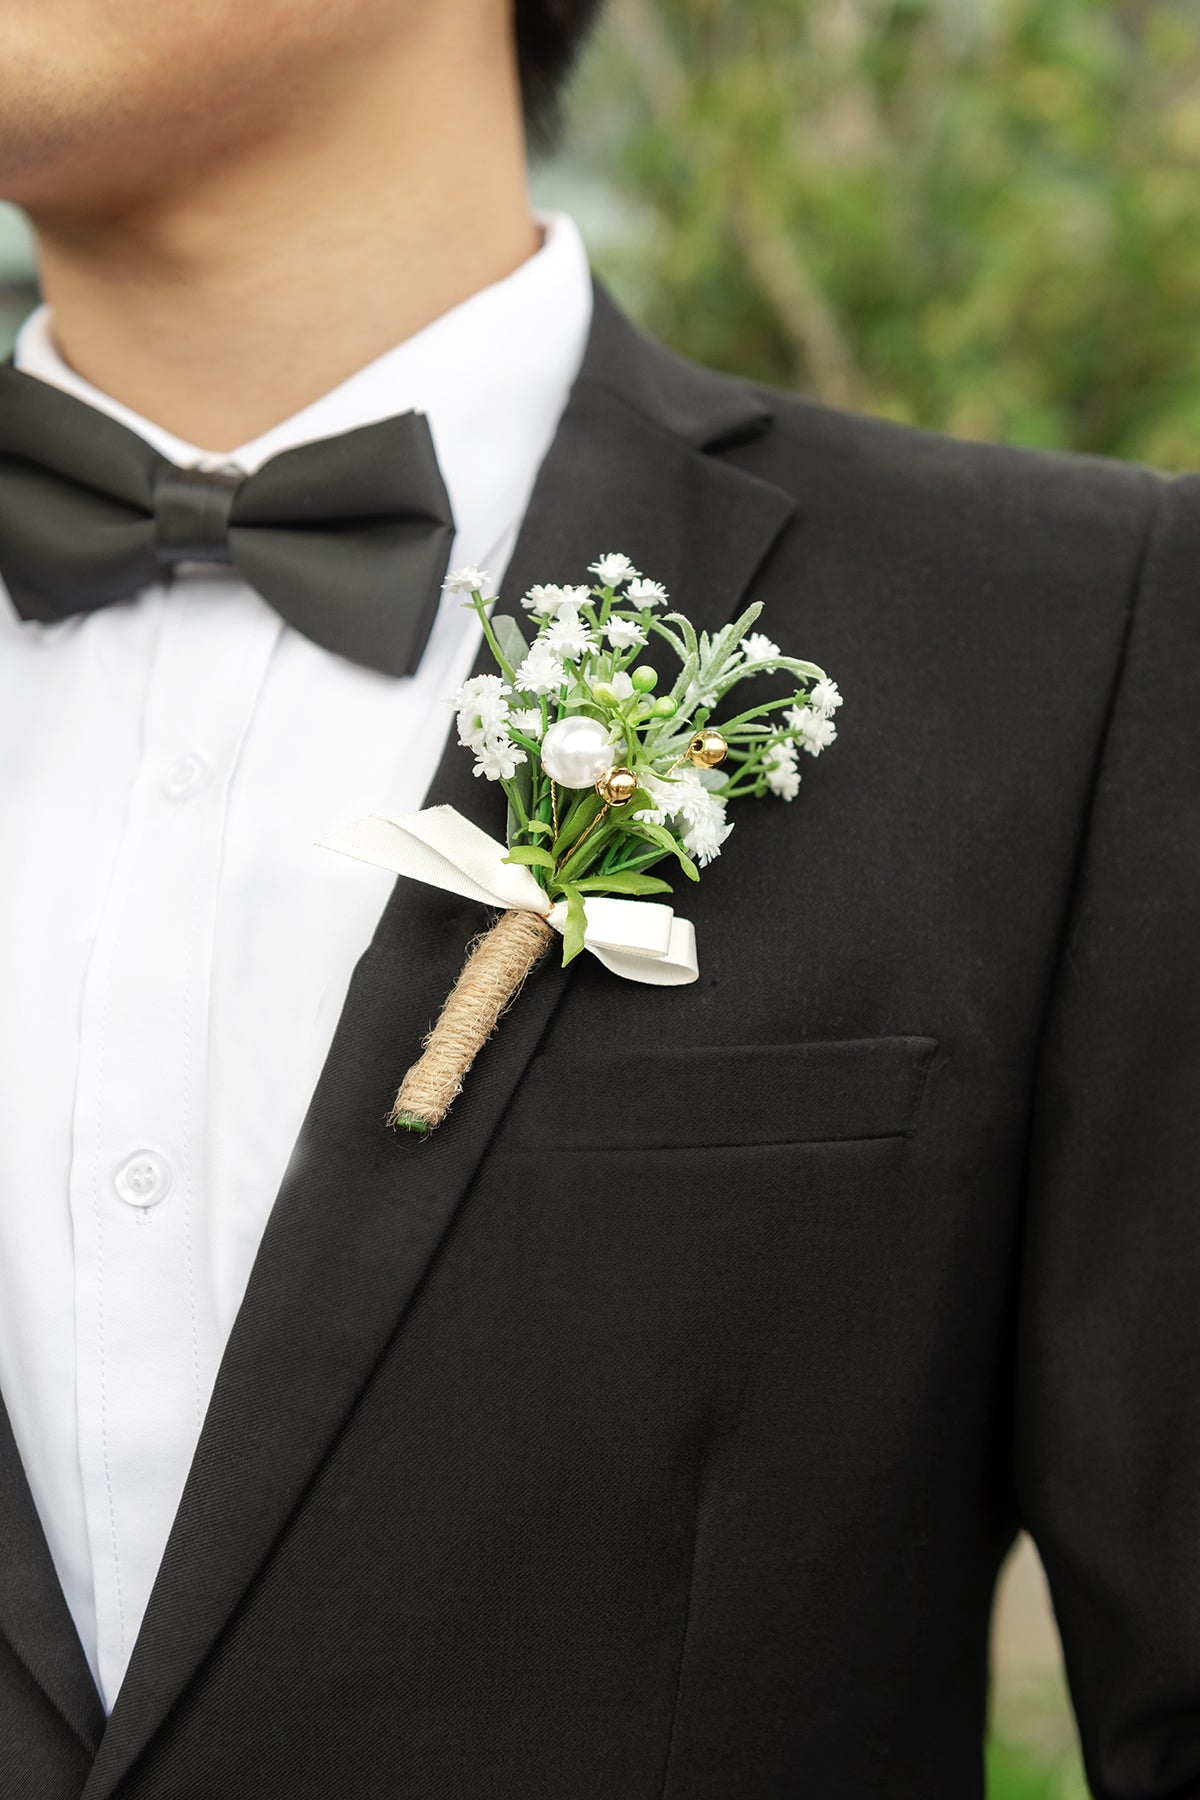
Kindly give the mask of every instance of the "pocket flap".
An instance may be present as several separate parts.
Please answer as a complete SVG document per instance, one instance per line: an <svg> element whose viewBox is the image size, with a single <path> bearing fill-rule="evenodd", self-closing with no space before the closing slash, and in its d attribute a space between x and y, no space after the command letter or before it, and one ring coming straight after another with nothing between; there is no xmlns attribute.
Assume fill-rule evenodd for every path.
<svg viewBox="0 0 1200 1800"><path fill-rule="evenodd" d="M888 1037L755 1045L632 1048L620 1058L566 1060L548 1053L534 1058L519 1088L496 1147L505 1150L636 1148L850 1140L905 1135L914 1130L923 1084L937 1040L922 1036Z"/></svg>

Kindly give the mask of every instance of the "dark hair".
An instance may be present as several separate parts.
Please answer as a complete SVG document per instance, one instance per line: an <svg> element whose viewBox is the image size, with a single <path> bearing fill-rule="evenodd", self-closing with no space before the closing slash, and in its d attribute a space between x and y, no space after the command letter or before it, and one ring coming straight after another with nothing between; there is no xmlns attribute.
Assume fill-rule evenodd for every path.
<svg viewBox="0 0 1200 1800"><path fill-rule="evenodd" d="M583 41L602 6L604 0L515 0L515 31L526 127L532 148L544 150L552 147L561 125L561 102L565 86Z"/></svg>

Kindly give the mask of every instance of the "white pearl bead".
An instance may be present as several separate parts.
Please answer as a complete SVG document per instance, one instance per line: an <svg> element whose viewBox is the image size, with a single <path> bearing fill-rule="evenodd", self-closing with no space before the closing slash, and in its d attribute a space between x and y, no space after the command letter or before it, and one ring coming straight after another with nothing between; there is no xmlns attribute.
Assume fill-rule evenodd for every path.
<svg viewBox="0 0 1200 1800"><path fill-rule="evenodd" d="M568 788L577 789L590 786L613 765L613 752L605 725L587 715L577 715L559 721L549 726L542 743L542 766L552 780Z"/></svg>

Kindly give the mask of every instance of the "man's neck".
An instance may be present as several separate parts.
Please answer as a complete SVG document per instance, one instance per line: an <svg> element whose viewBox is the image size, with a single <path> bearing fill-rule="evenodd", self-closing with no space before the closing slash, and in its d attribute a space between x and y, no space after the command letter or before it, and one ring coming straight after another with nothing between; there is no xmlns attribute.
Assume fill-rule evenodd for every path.
<svg viewBox="0 0 1200 1800"><path fill-rule="evenodd" d="M326 122L306 114L288 134L276 133L161 193L70 214L34 211L44 292L53 309L56 341L67 362L95 386L184 439L220 453L260 435L475 292L508 274L538 248L538 232L528 210L519 104L494 75L471 95L458 94L448 117L443 83L426 82L424 102L407 103L393 91L357 91L354 103Z"/></svg>

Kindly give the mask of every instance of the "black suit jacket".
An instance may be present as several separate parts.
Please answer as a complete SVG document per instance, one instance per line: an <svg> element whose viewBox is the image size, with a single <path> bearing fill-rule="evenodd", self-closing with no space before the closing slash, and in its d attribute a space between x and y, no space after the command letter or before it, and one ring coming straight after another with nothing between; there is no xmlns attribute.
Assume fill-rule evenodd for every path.
<svg viewBox="0 0 1200 1800"><path fill-rule="evenodd" d="M1095 1792L1105 1800L1180 1800L1200 1794L1200 963L1199 484L1121 467L952 443L749 388L683 363L640 337L601 294L586 362L536 489L504 591L510 604L533 579L576 581L600 550L623 549L701 624L716 626L753 594L772 637L827 666L847 693L836 750L805 769L798 801L743 804L726 853L677 903L696 923L703 971L692 988L643 990L589 959L542 965L478 1063L450 1120L428 1141L397 1140L382 1124L394 1088L483 920L474 904L401 880L362 964L238 1317L130 1670L107 1727L66 1613L9 1433L0 1434L0 1795L10 1800L968 1800L980 1795L988 1617L996 1571L1020 1522L1034 1533L1050 1573ZM431 792L494 830L496 794L452 743Z"/></svg>

